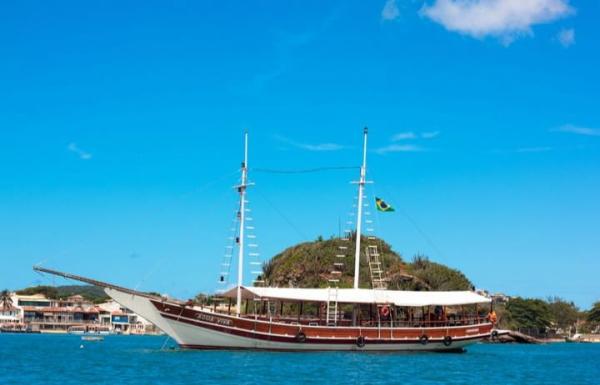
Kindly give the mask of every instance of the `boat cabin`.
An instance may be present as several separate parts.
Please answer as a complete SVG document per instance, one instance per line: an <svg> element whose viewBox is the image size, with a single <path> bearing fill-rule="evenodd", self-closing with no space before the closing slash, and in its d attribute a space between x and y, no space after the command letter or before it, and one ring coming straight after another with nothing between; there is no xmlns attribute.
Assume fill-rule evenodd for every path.
<svg viewBox="0 0 600 385"><path fill-rule="evenodd" d="M314 326L404 327L408 328L421 327L441 327L475 325L489 322L487 316L491 309L491 300L474 292L466 291L439 292L328 288L306 289L300 288L242 287L242 306L239 313L233 305L237 292L237 287L222 294L228 304L224 307L213 304L213 311L229 314L238 314L242 317L274 322Z"/></svg>

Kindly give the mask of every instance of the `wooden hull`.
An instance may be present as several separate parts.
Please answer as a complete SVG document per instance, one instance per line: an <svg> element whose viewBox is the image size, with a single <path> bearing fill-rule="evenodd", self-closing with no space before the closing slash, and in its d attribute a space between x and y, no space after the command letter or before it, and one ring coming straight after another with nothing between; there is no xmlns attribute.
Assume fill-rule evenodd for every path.
<svg viewBox="0 0 600 385"><path fill-rule="evenodd" d="M467 346L490 336L492 328L490 323L458 326L418 328L382 327L335 327L298 325L225 315L205 309L185 307L180 304L168 301L162 301L117 290L113 288L105 288L106 293L121 304L149 320L171 337L183 348L198 349L257 349L291 351L460 351Z"/></svg>

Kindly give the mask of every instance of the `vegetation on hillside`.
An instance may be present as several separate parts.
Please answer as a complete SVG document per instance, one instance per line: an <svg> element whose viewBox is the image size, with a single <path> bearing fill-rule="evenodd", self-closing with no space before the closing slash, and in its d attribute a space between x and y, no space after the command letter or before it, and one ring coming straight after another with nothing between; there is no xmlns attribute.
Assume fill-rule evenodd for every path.
<svg viewBox="0 0 600 385"><path fill-rule="evenodd" d="M595 302L591 310L587 313L587 318L586 316L587 322L588 322L592 324L599 325L600 323L600 302Z"/></svg>
<svg viewBox="0 0 600 385"><path fill-rule="evenodd" d="M17 291L17 294L24 295L42 294L51 299L65 299L74 295L80 295L87 300L94 303L101 303L110 299L105 293L102 288L96 286L86 285L76 285L54 286L45 286L41 285L27 288Z"/></svg>
<svg viewBox="0 0 600 385"><path fill-rule="evenodd" d="M413 259L411 263L405 265L405 271L400 280L396 281L394 275L390 276L391 282L390 288L402 290L435 290L440 291L463 290L473 290L473 285L469 279L460 271L438 263L432 262L425 256L421 255L417 255Z"/></svg>
<svg viewBox="0 0 600 385"><path fill-rule="evenodd" d="M261 277L269 286L288 287L325 287L329 284L328 280L333 277L332 272L335 262L343 261L345 265L336 267L342 274L335 278L340 280L339 287L352 287L354 274L354 239L344 240L337 238L324 239L320 236L316 241L302 243L284 250L263 265L263 273ZM368 242L377 245L384 272L383 277L388 283L388 289L423 290L469 290L473 285L461 272L430 261L424 256L416 256L412 262L405 262L401 256L392 250L390 245L380 239L369 240L364 236L361 241L365 248ZM363 288L371 287L368 264L363 254L361 264L359 286ZM343 259L337 258L341 253L347 256Z"/></svg>
<svg viewBox="0 0 600 385"><path fill-rule="evenodd" d="M511 298L505 308L505 312L503 315L503 321L505 325L512 329L530 329L545 330L552 325L552 313L548 303L540 299L526 299L517 297L515 298Z"/></svg>
<svg viewBox="0 0 600 385"><path fill-rule="evenodd" d="M558 297L553 297L548 299L548 304L553 325L554 326L563 330L567 330L581 318L581 314L579 310L573 302L570 302Z"/></svg>
<svg viewBox="0 0 600 385"><path fill-rule="evenodd" d="M517 298L511 298L507 304L496 304L495 308L498 315L499 325L500 329L505 329L522 330L529 333L543 334L552 329L567 334L575 333L576 325L580 331L586 331L593 330L594 324L589 320L589 316L593 310L589 312L581 312L573 302L570 302L558 297L552 297L547 300L515 297ZM598 314L600 317L600 306L598 306ZM588 319L586 324L586 316Z"/></svg>

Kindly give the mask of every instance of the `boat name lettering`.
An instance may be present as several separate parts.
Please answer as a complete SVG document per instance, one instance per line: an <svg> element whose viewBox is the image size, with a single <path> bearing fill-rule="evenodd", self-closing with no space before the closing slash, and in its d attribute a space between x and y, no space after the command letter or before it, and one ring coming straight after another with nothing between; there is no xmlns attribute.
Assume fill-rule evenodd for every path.
<svg viewBox="0 0 600 385"><path fill-rule="evenodd" d="M198 313L196 316L197 319L202 320L208 322L215 323L228 326L232 325L232 321L227 319L224 319L209 315L201 313Z"/></svg>

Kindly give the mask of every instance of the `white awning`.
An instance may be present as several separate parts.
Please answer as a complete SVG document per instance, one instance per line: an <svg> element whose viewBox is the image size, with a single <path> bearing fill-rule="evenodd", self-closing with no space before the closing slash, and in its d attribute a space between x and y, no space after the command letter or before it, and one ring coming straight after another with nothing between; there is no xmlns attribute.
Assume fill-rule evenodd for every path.
<svg viewBox="0 0 600 385"><path fill-rule="evenodd" d="M414 307L434 305L448 306L484 303L490 303L491 299L470 291L404 291L361 289L345 289L339 288L336 301L340 303L387 304L393 304L397 306L409 306ZM327 302L330 297L328 288L283 288L261 287L242 287L243 299L270 299L296 301L319 302ZM234 287L222 295L229 298L236 298L238 288Z"/></svg>

